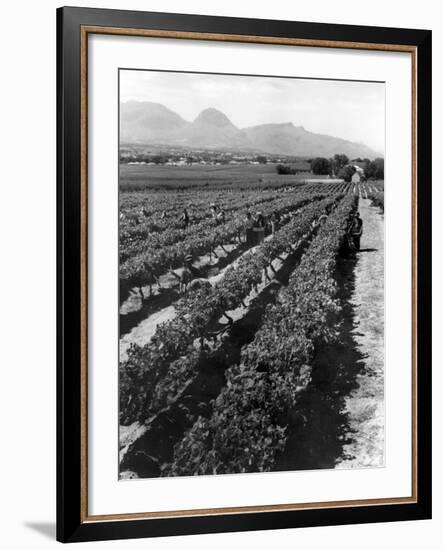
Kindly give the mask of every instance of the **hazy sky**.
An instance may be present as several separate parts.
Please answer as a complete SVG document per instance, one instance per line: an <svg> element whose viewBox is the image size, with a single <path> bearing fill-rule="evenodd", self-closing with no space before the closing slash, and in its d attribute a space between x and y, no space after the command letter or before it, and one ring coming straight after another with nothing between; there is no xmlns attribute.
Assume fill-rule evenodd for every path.
<svg viewBox="0 0 443 550"><path fill-rule="evenodd" d="M240 128L266 123L291 122L313 132L326 134L366 144L380 153L384 153L385 85L381 83L297 79L292 78L259 77L147 71L121 70L120 75L120 98L122 102L132 100L158 102L176 112L190 122L205 108L214 107L224 112L235 125Z"/></svg>

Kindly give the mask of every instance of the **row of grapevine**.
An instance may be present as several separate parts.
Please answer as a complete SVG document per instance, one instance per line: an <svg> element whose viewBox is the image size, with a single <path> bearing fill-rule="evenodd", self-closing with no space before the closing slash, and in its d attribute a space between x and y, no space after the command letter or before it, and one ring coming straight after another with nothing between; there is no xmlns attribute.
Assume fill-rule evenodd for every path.
<svg viewBox="0 0 443 550"><path fill-rule="evenodd" d="M331 342L336 336L333 322L338 313L338 305L335 299L336 287L333 278L337 254L345 233L344 221L350 211L356 207L357 197L348 194L321 228L300 263L291 276L288 287L281 292L277 303L269 309L264 323L252 343L242 349L242 362L226 371L226 385L214 403L212 415L208 418L200 417L175 449L173 461L163 470L165 475L211 474L257 471L267 471L273 468L278 453L284 449L287 436L287 427L296 408L298 394L309 384L313 356L317 345L321 342Z"/></svg>
<svg viewBox="0 0 443 550"><path fill-rule="evenodd" d="M181 223L171 223L167 221L156 227L156 231L151 231L152 224L148 223L143 224L129 234L124 232L120 233L120 262L124 262L128 259L137 255L150 253L154 250L175 244L179 242L194 238L213 230L215 226L213 219L210 216L208 204L206 205L205 214L202 213L198 220L193 219L191 224L185 229ZM275 194L271 197L261 197L246 202L239 200L234 204L229 212L228 217L238 218L245 215L246 211L253 206L259 209L263 207L267 203L273 203L277 199Z"/></svg>
<svg viewBox="0 0 443 550"><path fill-rule="evenodd" d="M384 192L384 182L383 180L379 181L375 180L376 181L370 181L370 184L375 191L376 192Z"/></svg>
<svg viewBox="0 0 443 550"><path fill-rule="evenodd" d="M200 231L191 232L185 240L165 246L153 248L149 247L142 253L130 258L120 266L120 280L129 287L141 287L154 282L154 275L158 276L165 273L169 267L179 267L187 255L195 257L203 255L213 251L216 247L225 245L237 237L244 229L245 221L242 216L238 216L222 225L209 228L204 232ZM321 199L325 195L288 194L277 198L273 201L265 204L261 209L264 216L269 216L273 213L284 214L300 208L309 202Z"/></svg>
<svg viewBox="0 0 443 550"><path fill-rule="evenodd" d="M381 209L382 212L384 212L384 193L383 191L379 191L377 192L368 194L368 198L372 200L372 205L377 206Z"/></svg>
<svg viewBox="0 0 443 550"><path fill-rule="evenodd" d="M173 191L151 192L147 193L138 191L122 193L120 199L120 206L121 210L124 214L124 219L129 223L133 214L136 214L143 207L148 217L159 215L164 211L168 213L178 212L183 208L191 205L198 209L204 209L209 202L215 202L222 203L224 207L231 201L235 201L238 197L239 193L232 194L225 191L211 190L202 189L190 189L185 193L178 193ZM258 194L255 192L245 191L240 194L245 198L253 199ZM272 192L265 193L270 196ZM264 190L260 194L265 195Z"/></svg>
<svg viewBox="0 0 443 550"><path fill-rule="evenodd" d="M126 218L120 225L120 246L125 258L130 256L137 252L134 248L137 243L142 247L148 237L150 240L158 234L161 239L161 232L168 231L170 235L172 231L176 231L178 235L185 233L183 227L180 217L184 207L175 207L166 213L166 217L162 218L163 212L158 212L139 219L139 223L135 225L130 222L135 218ZM253 193L246 195L242 194L239 196L229 198L229 200L211 199L198 200L197 203L191 200L185 205L189 210L189 215L191 216L192 226L187 230L205 230L204 224L209 225L212 221L209 205L213 202L231 214L239 210L246 210L252 207L257 207L263 203L275 200L277 194L273 193L263 193L259 195ZM131 247L135 251L126 250Z"/></svg>
<svg viewBox="0 0 443 550"><path fill-rule="evenodd" d="M215 203L226 211L234 212L240 209L246 209L274 199L281 191L255 191L232 193L198 190L200 191L191 191L185 195L173 194L173 200L171 200L172 193L156 193L150 194L148 199L140 201L140 193L128 193L123 195L120 200L120 209L123 214L120 224L120 247L124 248L132 242L144 239L150 234L170 229L181 229L179 218L183 208L187 208L194 222L198 223L210 217L209 204ZM297 192L314 193L327 192L332 194L337 193L346 193L349 184L343 183L324 184L312 183L296 188ZM140 213L142 206L146 214L142 218ZM161 217L164 212L166 217Z"/></svg>
<svg viewBox="0 0 443 550"><path fill-rule="evenodd" d="M281 254L292 250L291 246L311 231L313 220L317 219L324 209L339 201L342 196L336 196L308 204L285 226L276 233L272 239L262 244L258 249L243 256L235 268L228 269L223 278L213 287L205 287L189 293L175 304L177 315L173 320L158 326L155 335L148 344L142 347L132 346L128 353L128 358L121 366L121 380L120 384L121 410L125 412L124 422L129 423L135 420L143 420L161 408L175 395L178 381L182 382L184 373L193 372L198 358L194 341L208 336L208 328L212 322L217 321L228 311L235 309L262 280L263 270L267 268L275 258Z"/></svg>

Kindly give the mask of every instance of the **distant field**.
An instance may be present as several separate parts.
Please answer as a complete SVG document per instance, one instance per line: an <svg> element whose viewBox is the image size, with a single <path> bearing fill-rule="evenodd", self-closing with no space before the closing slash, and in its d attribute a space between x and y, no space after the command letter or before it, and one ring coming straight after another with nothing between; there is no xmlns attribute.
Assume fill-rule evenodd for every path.
<svg viewBox="0 0 443 550"><path fill-rule="evenodd" d="M233 186L238 187L261 186L282 186L318 178L319 177L309 173L302 173L295 175L277 175L275 164L248 165L223 165L219 166L209 165L174 166L158 165L154 166L146 165L136 165L120 164L120 189L125 190L140 190L148 188L154 189L177 188L186 188L196 186L208 187L213 185L226 187Z"/></svg>

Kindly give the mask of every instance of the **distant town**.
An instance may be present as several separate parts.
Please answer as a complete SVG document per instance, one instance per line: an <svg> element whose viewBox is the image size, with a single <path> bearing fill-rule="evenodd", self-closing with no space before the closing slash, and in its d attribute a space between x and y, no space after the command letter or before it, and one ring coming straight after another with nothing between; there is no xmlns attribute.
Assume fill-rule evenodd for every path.
<svg viewBox="0 0 443 550"><path fill-rule="evenodd" d="M378 158L371 160L367 158L360 158L350 159L344 154L337 153L332 158L320 157L309 158L285 155L265 154L259 154L255 152L236 152L224 150L193 149L179 148L151 148L138 145L123 145L120 149L120 163L131 165L164 166L174 166L179 167L194 166L251 165L270 164L275 165L276 172L281 175L290 174L313 174L340 178L346 181L363 181L367 179L384 179L384 159Z"/></svg>
<svg viewBox="0 0 443 550"><path fill-rule="evenodd" d="M255 164L298 162L305 160L296 156L266 155L249 152L234 152L223 150L193 149L174 148L156 149L142 148L139 146L135 145L133 146L122 146L120 152L120 162L131 164L138 164L180 166L200 164L200 165ZM309 169L308 163L304 166Z"/></svg>

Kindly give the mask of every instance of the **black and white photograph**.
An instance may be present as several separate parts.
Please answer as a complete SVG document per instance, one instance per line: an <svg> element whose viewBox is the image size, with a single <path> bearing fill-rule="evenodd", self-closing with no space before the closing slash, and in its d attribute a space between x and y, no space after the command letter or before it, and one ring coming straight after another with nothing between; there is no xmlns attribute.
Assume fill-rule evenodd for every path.
<svg viewBox="0 0 443 550"><path fill-rule="evenodd" d="M443 148L443 132L431 120L442 108L443 72L432 70L443 54L443 22L436 2L350 4L348 0L301 2L171 0L84 2L66 6L55 0L43 3L26 1L3 6L2 50L3 232L2 309L3 362L2 545L6 550L50 550L56 544L84 543L81 549L141 550L209 550L320 548L343 550L356 543L361 550L402 546L402 550L435 549L443 521L442 476L431 460L443 453L439 432L443 400L432 396L443 386L443 370L431 366L442 327L443 287L431 283L433 273L443 267L438 237L443 231L443 186L432 182L432 153Z"/></svg>
<svg viewBox="0 0 443 550"><path fill-rule="evenodd" d="M121 69L119 73L119 424L119 480L144 478L327 469L379 468L385 465L384 338L384 170L385 86L384 82L353 81Z"/></svg>

